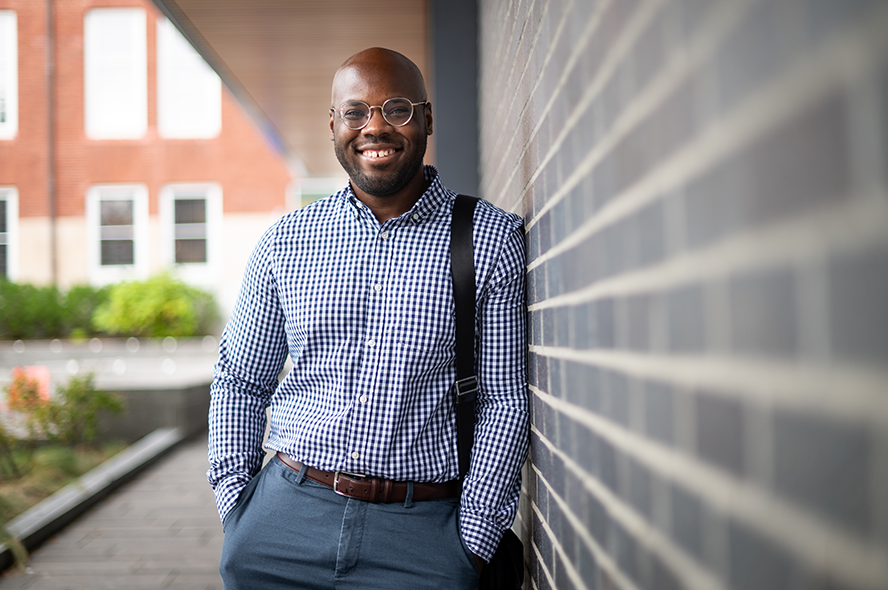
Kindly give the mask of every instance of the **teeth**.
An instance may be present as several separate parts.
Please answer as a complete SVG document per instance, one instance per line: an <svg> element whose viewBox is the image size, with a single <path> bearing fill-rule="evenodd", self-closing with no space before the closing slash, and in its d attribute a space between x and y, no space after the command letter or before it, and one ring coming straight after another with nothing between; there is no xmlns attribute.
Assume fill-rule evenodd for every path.
<svg viewBox="0 0 888 590"><path fill-rule="evenodd" d="M363 153L364 156L370 158L375 158L384 157L395 153L395 149L386 149L384 150L364 150Z"/></svg>

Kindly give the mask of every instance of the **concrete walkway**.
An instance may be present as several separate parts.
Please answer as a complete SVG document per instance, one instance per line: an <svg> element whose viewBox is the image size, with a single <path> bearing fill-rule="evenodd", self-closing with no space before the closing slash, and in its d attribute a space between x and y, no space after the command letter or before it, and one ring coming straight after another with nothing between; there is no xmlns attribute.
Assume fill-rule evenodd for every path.
<svg viewBox="0 0 888 590"><path fill-rule="evenodd" d="M205 437L186 443L110 496L32 554L29 572L11 571L0 580L0 589L66 590L85 589L141 590L156 589L185 590L222 590L222 584L217 570L223 537L211 489L204 478L207 467Z"/></svg>

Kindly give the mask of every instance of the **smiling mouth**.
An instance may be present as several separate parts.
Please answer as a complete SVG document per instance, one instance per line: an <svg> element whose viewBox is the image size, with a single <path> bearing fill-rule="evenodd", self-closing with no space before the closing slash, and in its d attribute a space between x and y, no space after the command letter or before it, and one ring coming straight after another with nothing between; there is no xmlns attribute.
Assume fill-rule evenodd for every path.
<svg viewBox="0 0 888 590"><path fill-rule="evenodd" d="M392 155L397 151L392 148L387 149L377 150L365 150L361 152L363 156L369 159L374 159L381 158Z"/></svg>

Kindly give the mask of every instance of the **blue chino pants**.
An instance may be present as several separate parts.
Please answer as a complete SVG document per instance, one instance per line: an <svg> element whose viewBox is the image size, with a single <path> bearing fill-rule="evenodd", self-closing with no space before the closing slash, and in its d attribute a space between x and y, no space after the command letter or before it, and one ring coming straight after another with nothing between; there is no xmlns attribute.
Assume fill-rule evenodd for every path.
<svg viewBox="0 0 888 590"><path fill-rule="evenodd" d="M243 490L234 509L227 516L224 523L224 542L220 568L225 590L331 589L392 590L449 590L478 589L479 578L474 558L460 536L458 523L459 499L375 504L338 495L331 489L308 479L288 467L275 457Z"/></svg>

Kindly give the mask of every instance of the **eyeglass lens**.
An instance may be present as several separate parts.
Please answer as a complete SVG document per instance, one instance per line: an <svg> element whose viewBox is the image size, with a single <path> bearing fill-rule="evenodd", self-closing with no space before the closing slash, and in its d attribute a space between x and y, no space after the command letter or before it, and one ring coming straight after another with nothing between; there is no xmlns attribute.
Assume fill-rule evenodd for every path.
<svg viewBox="0 0 888 590"><path fill-rule="evenodd" d="M386 101L381 108L384 119L393 126L403 126L409 122L413 114L413 106L409 100L400 98L394 98ZM349 128L356 129L363 128L369 121L372 109L368 104L358 101L353 101L344 104L340 110L342 120Z"/></svg>

